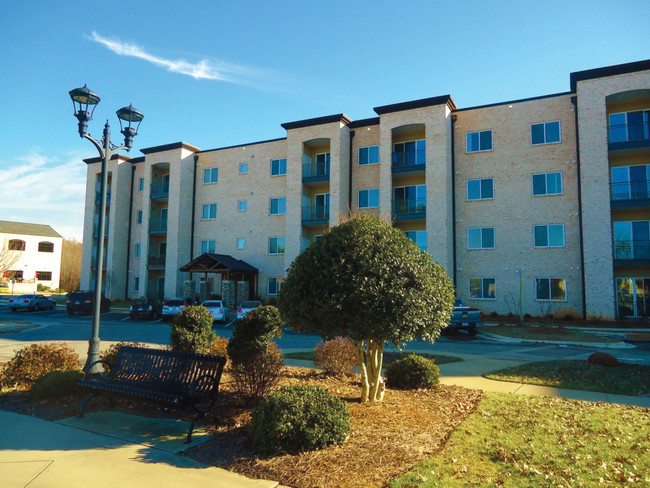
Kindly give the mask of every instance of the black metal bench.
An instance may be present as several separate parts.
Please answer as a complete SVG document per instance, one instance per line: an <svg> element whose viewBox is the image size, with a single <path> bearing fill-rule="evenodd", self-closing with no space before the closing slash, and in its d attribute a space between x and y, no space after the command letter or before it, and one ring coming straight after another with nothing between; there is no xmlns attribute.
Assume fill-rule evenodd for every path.
<svg viewBox="0 0 650 488"><path fill-rule="evenodd" d="M205 416L214 406L217 398L218 390L226 359L222 357L192 353L128 346L122 346L119 351L114 363L107 375L88 376L79 381L79 385L95 390L83 403L79 417L83 417L84 411L89 401L94 397L101 394L118 394L141 398L154 403L160 403L176 407L192 406L197 413L190 426L187 436L186 442L190 444L192 432L197 421ZM104 361L97 361L88 368L89 372L95 364L102 363L109 364ZM202 408L198 405L207 403L207 407Z"/></svg>

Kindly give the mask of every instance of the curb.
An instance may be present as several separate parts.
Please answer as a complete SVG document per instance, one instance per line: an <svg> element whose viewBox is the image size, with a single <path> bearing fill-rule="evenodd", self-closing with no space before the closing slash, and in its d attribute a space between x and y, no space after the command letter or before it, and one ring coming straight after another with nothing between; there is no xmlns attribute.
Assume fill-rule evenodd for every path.
<svg viewBox="0 0 650 488"><path fill-rule="evenodd" d="M636 348L636 346L625 342L605 343L596 343L589 342L589 343L566 341L551 341L547 340L525 339L512 338L489 333L479 329L479 335L496 341L508 343L534 343L556 345L570 345L577 346L594 347L610 349L629 349Z"/></svg>

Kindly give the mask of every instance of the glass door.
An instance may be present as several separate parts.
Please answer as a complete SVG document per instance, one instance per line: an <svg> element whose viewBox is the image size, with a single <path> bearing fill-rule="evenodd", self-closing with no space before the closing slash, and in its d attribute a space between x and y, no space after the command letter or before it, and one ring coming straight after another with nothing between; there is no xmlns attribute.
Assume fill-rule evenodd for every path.
<svg viewBox="0 0 650 488"><path fill-rule="evenodd" d="M330 193L320 194L315 195L315 219L325 219L329 217Z"/></svg>

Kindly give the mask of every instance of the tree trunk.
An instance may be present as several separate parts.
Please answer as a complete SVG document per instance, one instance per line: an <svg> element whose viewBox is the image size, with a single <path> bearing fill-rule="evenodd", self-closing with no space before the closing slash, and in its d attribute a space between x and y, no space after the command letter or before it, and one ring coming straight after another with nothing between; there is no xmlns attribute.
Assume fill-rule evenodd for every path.
<svg viewBox="0 0 650 488"><path fill-rule="evenodd" d="M375 401L379 401L383 400L385 388L384 380L381 376L381 372L383 360L383 356L384 342L370 340L366 341L352 342L356 349L361 376L362 387L361 398L361 402Z"/></svg>

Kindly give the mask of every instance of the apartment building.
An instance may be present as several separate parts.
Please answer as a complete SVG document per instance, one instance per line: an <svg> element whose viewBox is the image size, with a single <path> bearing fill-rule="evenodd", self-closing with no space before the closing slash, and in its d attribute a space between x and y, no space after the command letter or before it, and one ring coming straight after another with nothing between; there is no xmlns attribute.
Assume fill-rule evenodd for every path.
<svg viewBox="0 0 650 488"><path fill-rule="evenodd" d="M569 92L460 109L449 95L375 107L376 117L354 121L340 114L283 123L286 137L205 151L183 142L142 149L143 157L115 156L109 164L108 224L105 236L96 236L100 159L85 159L88 167L82 286L93 287L95 239L106 239L105 291L114 298L153 295L171 297L190 293L269 297L277 294L292 259L351 211L366 212L388 218L447 270L462 300L487 312L510 313L548 314L606 318L647 317L650 313L650 60L571 73Z"/></svg>

